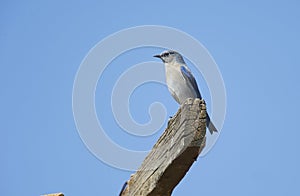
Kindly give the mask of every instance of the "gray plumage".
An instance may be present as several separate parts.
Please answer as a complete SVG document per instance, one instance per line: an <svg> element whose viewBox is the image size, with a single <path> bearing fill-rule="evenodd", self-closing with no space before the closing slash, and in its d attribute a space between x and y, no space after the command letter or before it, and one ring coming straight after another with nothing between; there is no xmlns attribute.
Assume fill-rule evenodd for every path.
<svg viewBox="0 0 300 196"><path fill-rule="evenodd" d="M183 104L187 98L198 98L202 99L201 95L194 77L184 61L183 57L177 52L172 50L162 52L160 55L155 55L154 57L160 58L163 62L165 66L166 74L166 82L169 90L174 99L180 104ZM211 134L214 132L218 132L214 125L211 121L209 115L207 114L206 122L206 126L207 126Z"/></svg>

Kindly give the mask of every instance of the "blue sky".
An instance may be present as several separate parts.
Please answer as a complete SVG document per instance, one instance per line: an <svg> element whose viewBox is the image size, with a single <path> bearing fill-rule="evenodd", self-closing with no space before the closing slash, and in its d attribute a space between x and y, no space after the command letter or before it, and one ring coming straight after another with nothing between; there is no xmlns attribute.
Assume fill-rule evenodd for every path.
<svg viewBox="0 0 300 196"><path fill-rule="evenodd" d="M75 1L1 1L0 16L0 50L1 126L0 195L37 195L55 192L64 192L66 196L95 195L117 195L122 185L130 176L132 172L114 168L100 161L90 153L80 138L75 125L72 108L72 93L75 76L81 62L91 48L100 41L111 34L123 29L140 25L163 25L176 28L189 34L201 42L209 51L217 63L224 80L227 96L227 110L225 122L216 145L207 155L197 161L174 191L172 195L195 195L200 192L204 195L299 195L300 171L299 143L298 114L300 94L299 79L300 68L299 53L299 16L299 1L253 1L249 2L231 1L190 2L158 1L145 2L137 1L123 2ZM144 48L122 56L110 65L101 79L103 86L97 87L96 96L97 114L109 136L117 143L131 149L140 150L149 150L164 129L148 138L134 137L123 134L121 128L116 125L111 112L109 99L102 93L111 91L113 80L126 69L118 64L121 60L127 65L153 60L152 55L162 51L158 48ZM149 117L145 114L150 103L155 100L165 104L168 115L174 114L179 107L163 85L147 84L136 90L132 97L132 116L140 123L146 123ZM200 74L195 74L203 95L209 104L209 92Z"/></svg>

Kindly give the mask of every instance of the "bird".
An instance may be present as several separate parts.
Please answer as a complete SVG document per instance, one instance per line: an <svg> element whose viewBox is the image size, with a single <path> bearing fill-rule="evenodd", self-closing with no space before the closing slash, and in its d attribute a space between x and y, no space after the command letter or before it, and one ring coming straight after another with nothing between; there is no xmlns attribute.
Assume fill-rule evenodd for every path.
<svg viewBox="0 0 300 196"><path fill-rule="evenodd" d="M198 86L194 77L190 70L186 64L181 54L176 51L172 50L166 50L160 54L152 56L161 59L165 66L166 82L168 89L173 97L180 105L184 103L187 98L197 98L202 99ZM206 125L212 135L214 132L218 132L216 128L209 117L208 113L206 113Z"/></svg>

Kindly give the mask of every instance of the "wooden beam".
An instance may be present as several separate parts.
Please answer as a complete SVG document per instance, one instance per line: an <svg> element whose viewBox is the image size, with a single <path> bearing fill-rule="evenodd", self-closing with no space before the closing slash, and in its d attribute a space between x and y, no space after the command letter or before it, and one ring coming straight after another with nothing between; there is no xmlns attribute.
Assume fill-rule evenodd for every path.
<svg viewBox="0 0 300 196"><path fill-rule="evenodd" d="M52 193L54 194L50 194L42 195L43 196L64 196L64 194L62 193Z"/></svg>
<svg viewBox="0 0 300 196"><path fill-rule="evenodd" d="M174 117L169 120L168 126L151 151L145 159L136 173L132 175L127 183L127 186L120 195L125 196L133 196L137 195L146 196L166 196L170 195L175 187L182 179L205 146L206 122L206 106L204 100L196 99L187 99L185 103L180 108Z"/></svg>

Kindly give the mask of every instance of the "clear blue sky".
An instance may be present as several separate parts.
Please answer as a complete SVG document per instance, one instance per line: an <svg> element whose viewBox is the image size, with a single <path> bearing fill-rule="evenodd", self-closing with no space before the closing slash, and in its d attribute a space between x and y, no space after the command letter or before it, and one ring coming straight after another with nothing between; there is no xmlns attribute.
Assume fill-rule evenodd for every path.
<svg viewBox="0 0 300 196"><path fill-rule="evenodd" d="M298 1L254 1L246 3L239 1L205 1L200 2L148 1L111 2L87 1L1 1L0 12L0 86L1 90L0 101L1 136L0 149L0 195L37 195L55 192L64 192L66 196L95 195L117 195L122 185L130 176L132 172L116 169L103 163L90 153L80 138L74 122L72 108L72 93L74 78L82 60L92 47L107 36L122 29L139 25L163 25L176 28L191 35L202 43L211 53L218 65L223 77L227 94L227 111L225 123L220 136L214 148L205 156L197 161L174 191L174 195L237 195L300 195L300 163L299 148L300 130L297 123L299 116L300 85L299 75L300 71L299 48L300 40L299 11L300 5ZM124 134L118 135L122 130L115 125L111 115L101 115L101 109L110 110L110 101L100 100L102 92L111 91L109 74L121 74L124 69L117 65L117 59L103 77L103 91L99 88L96 93L96 103L99 119L105 121L104 126L112 132L107 133L114 141L129 148L139 150L149 150L161 132L147 138L131 137ZM178 107L169 94L166 88L159 85L150 84L137 89L133 97L132 116L142 123L148 120L146 113L149 103L152 99L166 103L168 115L175 113ZM152 55L162 50L156 48L136 50L139 58L129 55L125 64L137 63L152 60ZM204 97L209 97L205 84L200 84Z"/></svg>

